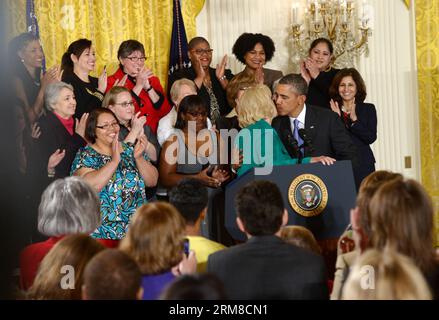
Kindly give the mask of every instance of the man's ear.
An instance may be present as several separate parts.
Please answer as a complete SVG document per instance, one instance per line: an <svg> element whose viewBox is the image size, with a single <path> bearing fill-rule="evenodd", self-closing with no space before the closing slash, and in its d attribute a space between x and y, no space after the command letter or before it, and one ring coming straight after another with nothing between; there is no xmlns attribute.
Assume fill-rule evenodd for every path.
<svg viewBox="0 0 439 320"><path fill-rule="evenodd" d="M282 227L287 225L288 223L288 212L285 208L282 216Z"/></svg>
<svg viewBox="0 0 439 320"><path fill-rule="evenodd" d="M236 219L236 220L239 230L245 233L247 233L245 229L244 225L242 221L238 216Z"/></svg>
<svg viewBox="0 0 439 320"><path fill-rule="evenodd" d="M306 95L299 95L298 99L299 99L300 104L303 105L306 101Z"/></svg>
<svg viewBox="0 0 439 320"><path fill-rule="evenodd" d="M207 210L207 205L201 212L199 218L200 221L204 220L205 216L206 218Z"/></svg>

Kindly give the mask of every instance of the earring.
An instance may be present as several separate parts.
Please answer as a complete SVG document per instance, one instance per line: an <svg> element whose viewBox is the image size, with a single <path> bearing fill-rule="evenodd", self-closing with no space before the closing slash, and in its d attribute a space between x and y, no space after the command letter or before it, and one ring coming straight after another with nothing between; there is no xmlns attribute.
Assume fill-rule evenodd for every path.
<svg viewBox="0 0 439 320"><path fill-rule="evenodd" d="M24 59L21 59L21 62L24 63Z"/></svg>

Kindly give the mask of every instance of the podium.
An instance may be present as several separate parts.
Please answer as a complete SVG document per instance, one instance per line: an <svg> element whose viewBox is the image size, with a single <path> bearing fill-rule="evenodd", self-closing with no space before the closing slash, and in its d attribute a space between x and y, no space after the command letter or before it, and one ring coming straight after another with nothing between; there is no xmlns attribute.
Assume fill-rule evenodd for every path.
<svg viewBox="0 0 439 320"><path fill-rule="evenodd" d="M311 230L316 239L320 241L336 239L342 234L350 222L350 209L355 207L356 193L351 161L338 161L331 165L324 165L320 163L279 166L273 166L273 171L267 175L256 175L254 168L227 185L225 197L225 227L234 240L245 241L247 236L238 229L236 222L235 197L241 188L252 181L259 180L267 180L276 183L283 196L284 204L288 211L288 225L299 225Z"/></svg>

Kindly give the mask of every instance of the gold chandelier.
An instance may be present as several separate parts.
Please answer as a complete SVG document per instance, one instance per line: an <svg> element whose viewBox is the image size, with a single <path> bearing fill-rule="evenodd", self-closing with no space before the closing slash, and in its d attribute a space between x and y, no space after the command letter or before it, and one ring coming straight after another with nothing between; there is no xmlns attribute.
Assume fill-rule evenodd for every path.
<svg viewBox="0 0 439 320"><path fill-rule="evenodd" d="M334 47L334 55L336 59L334 65L336 68L353 67L357 58L363 54L368 57L368 39L371 35L370 21L373 16L372 7L367 4L366 0L362 0L360 7L354 0L293 0L291 11L291 20L292 26L290 31L292 46L292 59L293 65L297 68L301 60L307 56L310 45L313 40L317 38L324 37L331 40Z"/></svg>

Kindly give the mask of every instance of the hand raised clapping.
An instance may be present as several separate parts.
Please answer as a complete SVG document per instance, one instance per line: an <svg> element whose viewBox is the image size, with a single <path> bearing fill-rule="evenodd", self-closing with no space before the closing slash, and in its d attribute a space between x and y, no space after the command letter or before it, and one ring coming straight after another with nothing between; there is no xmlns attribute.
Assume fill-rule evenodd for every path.
<svg viewBox="0 0 439 320"><path fill-rule="evenodd" d="M105 65L103 71L99 77L98 82L98 89L101 93L105 93L107 86L107 76L106 67Z"/></svg>
<svg viewBox="0 0 439 320"><path fill-rule="evenodd" d="M81 118L78 122L78 119L75 119L75 132L79 135L85 139L85 133L86 123L89 115L88 113L84 113L81 117Z"/></svg>
<svg viewBox="0 0 439 320"><path fill-rule="evenodd" d="M215 73L217 78L222 81L225 73L225 70L227 63L228 58L227 55L224 55L220 63L218 64L217 64Z"/></svg>
<svg viewBox="0 0 439 320"><path fill-rule="evenodd" d="M336 113L340 116L341 116L341 113L338 102L332 99L330 101L330 106L332 111Z"/></svg>

